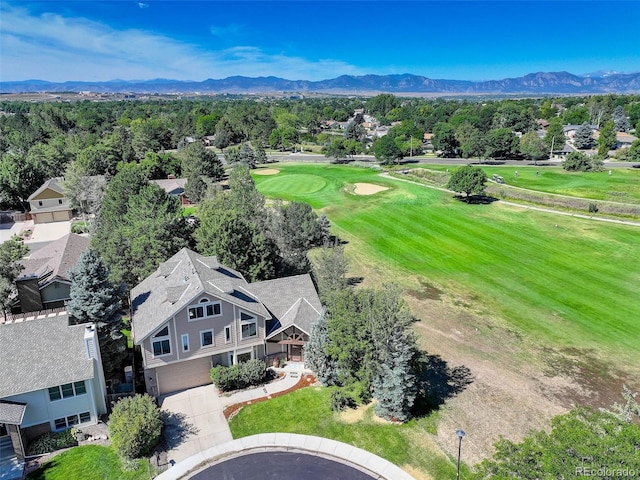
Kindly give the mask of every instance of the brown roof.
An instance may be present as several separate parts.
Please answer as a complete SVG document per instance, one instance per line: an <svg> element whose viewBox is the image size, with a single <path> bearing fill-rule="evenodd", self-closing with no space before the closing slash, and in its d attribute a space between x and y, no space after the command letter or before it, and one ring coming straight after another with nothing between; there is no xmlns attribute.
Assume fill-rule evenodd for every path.
<svg viewBox="0 0 640 480"><path fill-rule="evenodd" d="M69 281L68 272L70 268L75 266L79 258L80 254L89 248L90 240L86 237L76 234L70 233L61 238L32 253L28 259L23 261L24 269L21 273L21 276L34 276L41 277L47 273L48 278L58 278Z"/></svg>
<svg viewBox="0 0 640 480"><path fill-rule="evenodd" d="M152 180L149 182L157 184L161 188L167 193L174 195L180 195L184 193L184 189L187 182L187 178L174 178L172 179L160 179Z"/></svg>

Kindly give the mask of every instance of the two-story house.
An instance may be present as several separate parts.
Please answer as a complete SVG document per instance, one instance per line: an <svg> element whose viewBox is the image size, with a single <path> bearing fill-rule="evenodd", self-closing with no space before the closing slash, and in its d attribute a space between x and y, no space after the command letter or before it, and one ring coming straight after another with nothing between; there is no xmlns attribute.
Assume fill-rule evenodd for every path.
<svg viewBox="0 0 640 480"><path fill-rule="evenodd" d="M155 396L210 383L210 369L216 365L230 365L256 358L265 358L268 353L280 353L301 359L302 344L307 341L311 323L321 315L322 307L309 275L305 275L249 284L240 273L220 264L215 257L205 257L185 248L180 251L134 288L131 293L133 315L132 334L135 345L140 346L145 373L147 392Z"/></svg>
<svg viewBox="0 0 640 480"><path fill-rule="evenodd" d="M47 181L32 194L28 199L30 206L30 211L35 224L67 221L72 218L72 209L68 200L64 194L64 189L62 184L63 178L57 177Z"/></svg>
<svg viewBox="0 0 640 480"><path fill-rule="evenodd" d="M105 382L95 324L69 325L69 316L64 312L49 315L8 322L0 324L0 416L0 443L6 447L11 446L19 460L24 458L28 441L43 433L65 429L72 426L98 423L99 416L107 412Z"/></svg>
<svg viewBox="0 0 640 480"><path fill-rule="evenodd" d="M16 280L17 296L12 307L17 312L29 312L61 307L70 299L70 292L71 282L68 271L75 266L81 254L89 248L90 242L89 238L76 234L71 233L33 252L27 259L22 261L24 268Z"/></svg>

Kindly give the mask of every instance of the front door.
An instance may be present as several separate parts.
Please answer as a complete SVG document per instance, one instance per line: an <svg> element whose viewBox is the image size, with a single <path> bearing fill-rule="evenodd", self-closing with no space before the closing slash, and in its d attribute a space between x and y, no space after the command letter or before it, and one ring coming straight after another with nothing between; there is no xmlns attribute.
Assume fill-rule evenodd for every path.
<svg viewBox="0 0 640 480"><path fill-rule="evenodd" d="M290 360L294 362L301 362L302 360L302 346L300 345L290 345Z"/></svg>

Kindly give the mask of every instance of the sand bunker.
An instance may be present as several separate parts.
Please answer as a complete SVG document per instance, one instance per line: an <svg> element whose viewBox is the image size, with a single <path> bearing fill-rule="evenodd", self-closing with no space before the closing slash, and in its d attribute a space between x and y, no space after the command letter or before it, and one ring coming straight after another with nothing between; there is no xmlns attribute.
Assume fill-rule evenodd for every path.
<svg viewBox="0 0 640 480"><path fill-rule="evenodd" d="M377 185L366 183L355 183L355 188L354 193L360 195L372 195L378 193L382 191L388 190L388 187L385 187Z"/></svg>
<svg viewBox="0 0 640 480"><path fill-rule="evenodd" d="M257 169L252 172L258 175L274 175L280 172L276 169Z"/></svg>

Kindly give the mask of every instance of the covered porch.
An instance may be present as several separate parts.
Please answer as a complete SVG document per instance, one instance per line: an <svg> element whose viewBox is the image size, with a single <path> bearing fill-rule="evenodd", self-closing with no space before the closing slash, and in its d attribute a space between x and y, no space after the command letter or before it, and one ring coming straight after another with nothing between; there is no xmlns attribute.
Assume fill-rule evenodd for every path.
<svg viewBox="0 0 640 480"><path fill-rule="evenodd" d="M267 337L267 363L275 357L284 359L285 361L296 362L303 362L303 348L309 339L309 334L296 326L292 325L284 329L276 331Z"/></svg>
<svg viewBox="0 0 640 480"><path fill-rule="evenodd" d="M0 401L0 480L7 480L20 479L23 473L26 450L26 440L23 432L20 426L22 422L26 408L26 404L16 402Z"/></svg>

